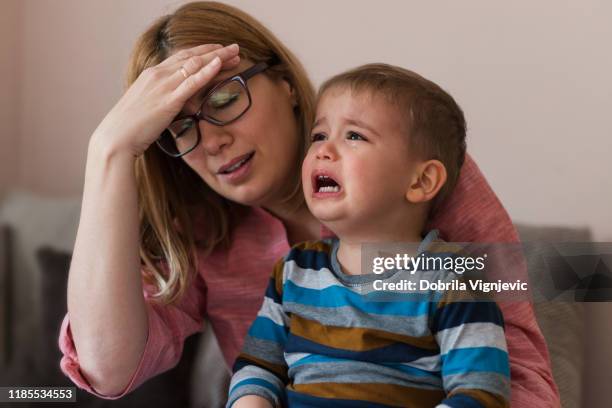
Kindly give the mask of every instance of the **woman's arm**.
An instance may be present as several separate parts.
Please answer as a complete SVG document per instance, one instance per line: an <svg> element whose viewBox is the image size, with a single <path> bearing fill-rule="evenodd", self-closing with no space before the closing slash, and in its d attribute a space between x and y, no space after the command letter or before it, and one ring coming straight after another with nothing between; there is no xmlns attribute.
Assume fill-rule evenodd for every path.
<svg viewBox="0 0 612 408"><path fill-rule="evenodd" d="M149 329L147 306L144 299L140 273L138 200L134 167L135 157L141 155L179 112L187 100L213 78L222 67L234 67L238 62L238 46L205 45L177 53L157 66L144 71L105 118L93 134L89 145L81 214L68 282L68 311L73 339L81 372L89 384L100 394L112 396L118 394L127 387L143 355ZM184 67L191 75L185 79L180 67Z"/></svg>
<svg viewBox="0 0 612 408"><path fill-rule="evenodd" d="M139 254L139 225L137 195L134 172L134 158L130 153L104 149L94 134L89 149L81 214L68 282L68 308L75 345L78 353L81 371L93 388L103 395L116 395L125 388L141 357L145 344L148 330L147 315L142 290Z"/></svg>
<svg viewBox="0 0 612 408"><path fill-rule="evenodd" d="M517 233L508 214L471 157L467 155L458 183L454 191L435 213L428 227L439 229L445 241L494 243L505 242L519 242ZM543 407L560 407L559 396L552 374L546 343L535 319L532 306L528 301L522 302L501 302L499 306L503 313L511 370L511 404L512 408Z"/></svg>

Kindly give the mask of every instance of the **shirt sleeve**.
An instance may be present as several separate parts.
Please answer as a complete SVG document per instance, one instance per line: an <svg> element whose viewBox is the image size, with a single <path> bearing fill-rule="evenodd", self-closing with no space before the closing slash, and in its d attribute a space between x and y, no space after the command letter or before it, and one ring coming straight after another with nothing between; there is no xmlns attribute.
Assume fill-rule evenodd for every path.
<svg viewBox="0 0 612 408"><path fill-rule="evenodd" d="M266 399L275 407L283 406L285 398L285 387L288 381L287 372L287 367L284 357L284 352L288 334L289 318L282 308L282 291L284 263L282 259L275 265L273 274L269 282L260 311L252 324L246 337L242 352L234 364L228 400L226 407L229 408L240 398L247 395L256 395Z"/></svg>
<svg viewBox="0 0 612 408"><path fill-rule="evenodd" d="M461 299L461 292L448 291L437 305L433 315L431 326L432 331L440 348L442 381L447 396L437 408L506 408L510 406L510 369L504 330L504 321L500 310L495 302L478 300Z"/></svg>
<svg viewBox="0 0 612 408"><path fill-rule="evenodd" d="M519 242L518 235L508 214L471 157L467 155L456 187L451 195L435 210L428 229L439 229L444 240L454 242ZM560 407L558 391L553 379L546 342L536 322L531 302L522 302L502 302L499 306L503 314L505 325L505 332L510 360L511 376L511 407L516 408L527 408L535 406Z"/></svg>
<svg viewBox="0 0 612 408"><path fill-rule="evenodd" d="M145 286L144 293L148 317L148 333L144 351L138 365L127 386L122 392L115 396L104 395L96 391L89 383L80 370L79 361L71 331L69 315L65 316L60 331L59 346L63 355L60 364L62 371L79 387L101 398L115 400L131 392L147 380L174 367L179 362L182 352L185 339L192 334L203 330L206 296L206 288L201 278L197 276L192 282L183 297L175 305L162 305L154 302L149 295L155 290L152 286Z"/></svg>

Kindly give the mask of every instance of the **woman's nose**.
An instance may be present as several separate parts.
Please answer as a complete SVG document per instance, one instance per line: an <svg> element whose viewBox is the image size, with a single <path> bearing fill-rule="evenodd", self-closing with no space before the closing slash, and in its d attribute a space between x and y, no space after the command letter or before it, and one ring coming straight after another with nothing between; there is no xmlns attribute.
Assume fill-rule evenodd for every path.
<svg viewBox="0 0 612 408"><path fill-rule="evenodd" d="M232 135L225 126L217 126L201 120L199 123L201 135L201 143L206 152L211 155L215 155L221 152L225 148L229 146L233 143L233 137Z"/></svg>

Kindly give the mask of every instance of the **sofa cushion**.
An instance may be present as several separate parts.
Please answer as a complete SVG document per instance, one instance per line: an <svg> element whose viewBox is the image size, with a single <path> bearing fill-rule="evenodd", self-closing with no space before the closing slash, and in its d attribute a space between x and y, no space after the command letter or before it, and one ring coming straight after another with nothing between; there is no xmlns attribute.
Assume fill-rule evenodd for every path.
<svg viewBox="0 0 612 408"><path fill-rule="evenodd" d="M584 323L585 315L583 303L563 301L551 301L534 303L534 312L549 349L553 376L558 387L563 408L581 407L581 399L584 357ZM586 228L576 228L524 225L516 225L521 241L538 243L549 242L591 242L591 232Z"/></svg>

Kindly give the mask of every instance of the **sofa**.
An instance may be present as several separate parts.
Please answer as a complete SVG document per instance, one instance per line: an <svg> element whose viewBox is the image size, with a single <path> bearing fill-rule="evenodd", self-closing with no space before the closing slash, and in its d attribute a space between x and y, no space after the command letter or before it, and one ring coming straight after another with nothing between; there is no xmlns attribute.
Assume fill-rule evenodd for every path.
<svg viewBox="0 0 612 408"><path fill-rule="evenodd" d="M6 194L0 202L0 310L0 386L22 385L57 386L74 386L60 371L58 362L60 355L57 345L57 337L60 323L66 311L66 285L71 252L77 228L81 198L51 198L18 191ZM181 361L175 368L148 381L135 391L122 399L113 401L98 399L83 391L77 389L77 407L153 406L158 407L218 407L223 405L228 383L228 373L212 332L208 330L188 338ZM542 302L534 304L537 319L547 341L551 355L553 374L560 390L563 408L581 407L584 336L583 304L566 302ZM586 229L516 225L523 241L590 241L590 232ZM562 318L564 325L557 324Z"/></svg>

